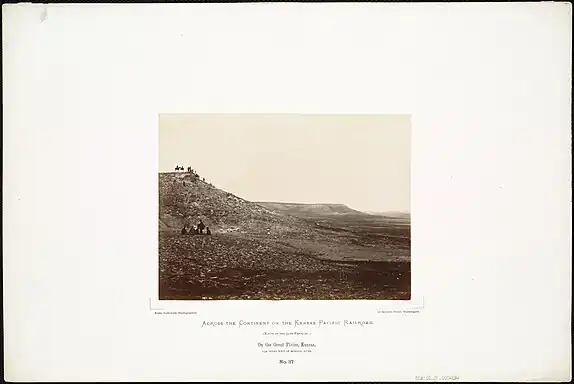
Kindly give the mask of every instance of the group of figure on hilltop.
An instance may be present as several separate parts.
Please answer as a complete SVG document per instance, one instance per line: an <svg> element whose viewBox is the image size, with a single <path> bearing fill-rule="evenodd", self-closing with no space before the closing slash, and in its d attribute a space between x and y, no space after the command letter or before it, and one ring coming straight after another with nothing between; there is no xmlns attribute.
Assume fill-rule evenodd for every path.
<svg viewBox="0 0 574 384"><path fill-rule="evenodd" d="M183 166L176 165L175 170L176 171L183 171L185 170ZM187 168L187 172L196 174L194 170L193 170L191 166L188 166Z"/></svg>
<svg viewBox="0 0 574 384"><path fill-rule="evenodd" d="M200 235L204 234L204 229L206 230L205 234L207 235L211 235L211 231L210 231L209 227L205 226L205 225L201 219L200 218L199 224L198 222L197 226L193 226L190 228L187 227L187 225L184 225L181 231L181 234L200 234Z"/></svg>
<svg viewBox="0 0 574 384"><path fill-rule="evenodd" d="M199 178L199 176L195 170L190 166L188 166L186 171L188 172L186 173L191 173L194 177ZM183 171L185 170L183 166L176 165L175 170L176 171ZM201 180L205 182L205 178L201 178L203 179Z"/></svg>

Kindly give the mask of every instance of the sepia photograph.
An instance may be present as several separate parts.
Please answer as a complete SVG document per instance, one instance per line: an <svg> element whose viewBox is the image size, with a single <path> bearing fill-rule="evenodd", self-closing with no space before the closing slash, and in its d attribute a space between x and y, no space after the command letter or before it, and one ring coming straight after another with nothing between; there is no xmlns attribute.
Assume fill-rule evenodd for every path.
<svg viewBox="0 0 574 384"><path fill-rule="evenodd" d="M161 114L159 118L158 149L159 181L159 300L409 300L411 296L411 226L410 199L411 121L409 115L385 115L175 114Z"/></svg>
<svg viewBox="0 0 574 384"><path fill-rule="evenodd" d="M3 106L3 377L5 382L446 382L572 382L572 180L571 176L572 4L556 2L468 2L404 4L397 2L332 3L288 2L192 4L2 4Z"/></svg>

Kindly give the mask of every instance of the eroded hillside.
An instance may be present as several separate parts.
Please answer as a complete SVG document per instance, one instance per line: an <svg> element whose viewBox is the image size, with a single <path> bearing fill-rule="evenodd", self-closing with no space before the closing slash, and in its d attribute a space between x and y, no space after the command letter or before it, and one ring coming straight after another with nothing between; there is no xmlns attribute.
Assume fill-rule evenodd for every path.
<svg viewBox="0 0 574 384"><path fill-rule="evenodd" d="M215 232L229 232L233 231L255 233L269 233L288 232L296 228L309 227L306 223L290 216L275 212L255 203L250 202L207 183L189 173L161 173L159 177L159 205L160 225L165 229L179 229L185 224L194 226L200 219Z"/></svg>

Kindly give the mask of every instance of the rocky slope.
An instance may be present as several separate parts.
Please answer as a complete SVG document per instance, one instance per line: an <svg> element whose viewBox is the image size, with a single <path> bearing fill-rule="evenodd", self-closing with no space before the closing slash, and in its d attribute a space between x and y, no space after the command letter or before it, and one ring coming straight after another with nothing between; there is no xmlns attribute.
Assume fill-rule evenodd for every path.
<svg viewBox="0 0 574 384"><path fill-rule="evenodd" d="M159 178L159 206L160 226L164 229L180 229L185 224L194 226L200 219L215 232L230 232L269 233L289 232L302 227L309 228L308 224L296 218L276 212L217 188L212 185L189 173L160 173Z"/></svg>

